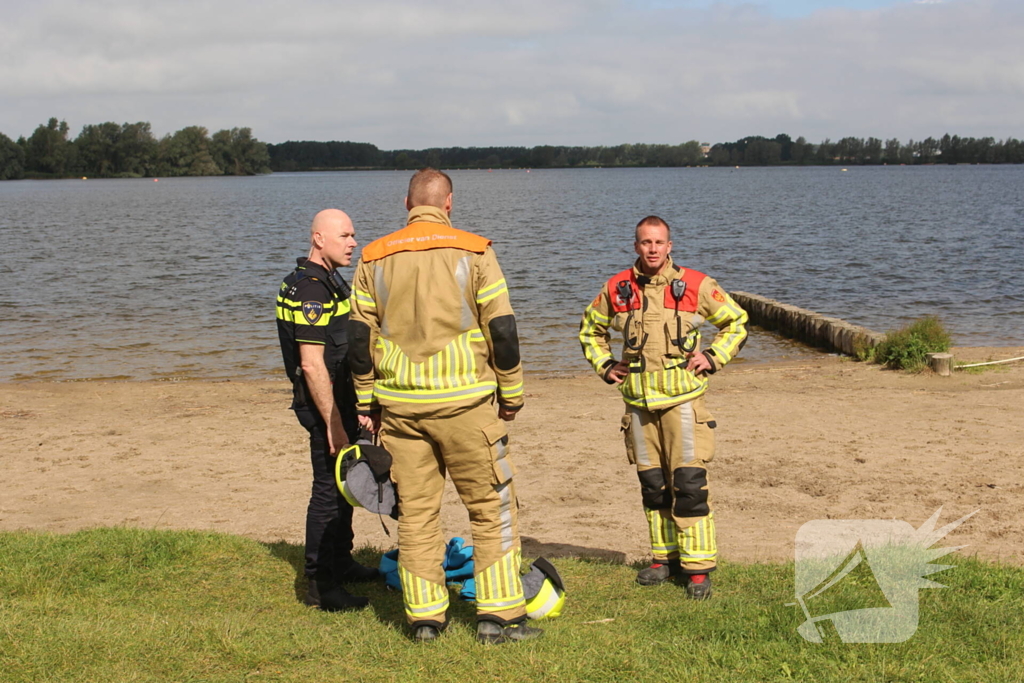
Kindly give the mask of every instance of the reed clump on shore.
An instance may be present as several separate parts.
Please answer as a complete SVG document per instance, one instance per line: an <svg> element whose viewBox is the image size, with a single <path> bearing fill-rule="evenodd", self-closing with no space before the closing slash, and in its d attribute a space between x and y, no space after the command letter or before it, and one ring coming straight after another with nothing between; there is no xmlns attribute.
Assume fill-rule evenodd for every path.
<svg viewBox="0 0 1024 683"><path fill-rule="evenodd" d="M873 361L893 369L900 369L914 373L922 371L927 366L927 353L943 353L949 350L951 343L950 335L938 317L933 315L923 317L887 334L884 340L873 349Z"/></svg>

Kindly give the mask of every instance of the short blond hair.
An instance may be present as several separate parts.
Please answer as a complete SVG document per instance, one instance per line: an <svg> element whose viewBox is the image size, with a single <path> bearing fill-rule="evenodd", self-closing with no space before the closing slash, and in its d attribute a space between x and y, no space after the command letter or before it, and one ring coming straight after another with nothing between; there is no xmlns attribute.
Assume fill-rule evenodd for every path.
<svg viewBox="0 0 1024 683"><path fill-rule="evenodd" d="M448 196L453 190L452 182L449 176L443 172L427 166L414 174L410 180L407 198L410 207L421 206L432 206L443 209Z"/></svg>

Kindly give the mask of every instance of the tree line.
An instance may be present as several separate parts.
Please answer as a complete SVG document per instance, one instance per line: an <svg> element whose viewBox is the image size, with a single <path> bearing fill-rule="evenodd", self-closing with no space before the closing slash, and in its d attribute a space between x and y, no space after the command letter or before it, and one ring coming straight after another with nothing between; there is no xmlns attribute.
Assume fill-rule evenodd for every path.
<svg viewBox="0 0 1024 683"><path fill-rule="evenodd" d="M970 163L1024 163L1024 143L1013 138L997 141L992 137L976 138L945 135L937 140L930 137L920 141L889 139L846 137L834 142L830 138L814 145L801 136L794 140L787 134L774 137L750 136L736 141L712 145L691 141L678 145L656 144L624 144L616 146L460 147L384 151L369 143L343 142L288 142L268 145L273 171L302 171L362 168L385 169L412 169L430 166L442 168L647 167L666 167L708 165L718 166L831 165Z"/></svg>
<svg viewBox="0 0 1024 683"><path fill-rule="evenodd" d="M272 169L276 171L302 171L347 168L414 169L429 166L444 168L487 168L619 166L685 166L705 163L702 146L697 140L678 145L658 144L626 144L607 147L562 146L510 147L452 147L417 150L405 149L384 151L369 143L302 141L268 145Z"/></svg>
<svg viewBox="0 0 1024 683"><path fill-rule="evenodd" d="M759 136L746 137L734 142L716 144L709 150L707 160L711 165L816 165L941 164L987 164L1024 164L1024 143L1012 137L998 141L991 137L980 138L952 136L947 133L938 140L931 137L917 141L911 139L905 144L895 138L890 139L845 137L834 142L827 138L819 144L808 143L803 136L793 140L787 135L781 134L772 139Z"/></svg>
<svg viewBox="0 0 1024 683"><path fill-rule="evenodd" d="M100 177L105 178L234 175L250 175L270 172L270 159L266 144L254 138L250 128L222 129L211 136L204 126L189 126L157 140L148 122L118 124L113 122L85 125L77 137L71 139L67 122L52 117L47 124L40 124L28 138L20 137L15 141L0 132L0 180L26 178Z"/></svg>
<svg viewBox="0 0 1024 683"><path fill-rule="evenodd" d="M693 140L678 145L660 144L625 144L614 146L459 147L383 150L372 144L346 141L292 141L269 145L256 140L248 127L222 130L210 136L202 126L190 126L156 140L148 123L86 125L72 141L66 122L51 118L46 125L40 125L30 137L13 141L0 132L0 180L25 177L139 177L197 175L247 175L277 171L305 171L351 169L415 169L427 166L443 168L525 168L730 166L915 164L958 163L1024 164L1024 143L1012 137L1002 140L945 135L938 139L910 140L846 137L833 142L828 138L817 144L781 133L773 138L754 136L712 145Z"/></svg>

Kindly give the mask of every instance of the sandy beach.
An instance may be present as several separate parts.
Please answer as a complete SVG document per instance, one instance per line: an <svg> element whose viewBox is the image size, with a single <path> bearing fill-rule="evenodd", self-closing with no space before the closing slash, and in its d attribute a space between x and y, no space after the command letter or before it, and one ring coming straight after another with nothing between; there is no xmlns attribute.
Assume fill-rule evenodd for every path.
<svg viewBox="0 0 1024 683"><path fill-rule="evenodd" d="M718 446L710 477L722 558L734 562L792 559L794 535L804 522L815 519L903 519L917 526L942 506L941 523L980 510L945 543L968 546L961 552L1021 565L1024 557L1024 362L943 378L933 374L909 375L833 356L769 364L735 363L714 377L707 404L718 422ZM105 382L11 383L0 385L0 530L67 531L109 525L208 530L301 543L309 482L306 435L287 408L291 389L284 381ZM623 407L617 392L593 376L571 378L528 375L526 407L510 428L521 510L521 530L527 555L588 555L620 560L644 559L648 552L637 477L626 459L618 429ZM378 517L356 510L357 543L387 549L396 543L396 523L386 520L392 535L386 537ZM468 520L449 482L443 515L448 535L468 535ZM978 362L1024 355L1024 347L954 349L958 360Z"/></svg>

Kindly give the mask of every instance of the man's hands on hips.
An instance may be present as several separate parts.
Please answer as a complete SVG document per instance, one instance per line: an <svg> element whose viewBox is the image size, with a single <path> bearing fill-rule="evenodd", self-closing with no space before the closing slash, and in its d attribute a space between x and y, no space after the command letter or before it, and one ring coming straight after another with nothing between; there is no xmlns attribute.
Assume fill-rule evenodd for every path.
<svg viewBox="0 0 1024 683"><path fill-rule="evenodd" d="M605 374L606 379L617 385L622 383L629 374L629 365L625 361L620 360L608 369Z"/></svg>
<svg viewBox="0 0 1024 683"><path fill-rule="evenodd" d="M712 370L711 363L703 353L695 353L690 359L689 363L687 364L686 369L689 370L695 374Z"/></svg>

